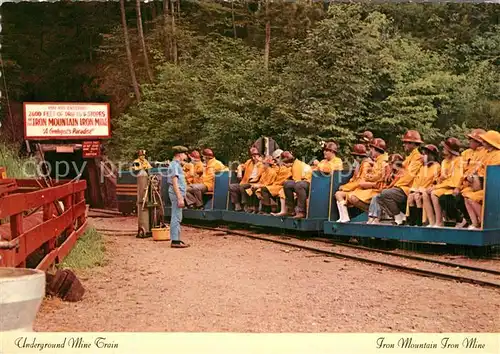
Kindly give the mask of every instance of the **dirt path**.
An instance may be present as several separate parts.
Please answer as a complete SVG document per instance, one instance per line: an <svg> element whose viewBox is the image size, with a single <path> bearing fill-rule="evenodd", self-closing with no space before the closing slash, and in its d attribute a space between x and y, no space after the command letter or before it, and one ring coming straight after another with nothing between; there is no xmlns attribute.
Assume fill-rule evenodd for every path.
<svg viewBox="0 0 500 354"><path fill-rule="evenodd" d="M45 300L35 323L35 331L189 331L279 332L498 332L500 328L500 292L476 286L426 278L350 261L324 257L305 251L300 251L283 246L234 236L225 236L212 232L184 227L184 239L194 246L187 249L171 249L168 243L158 243L148 239L142 240L127 236L106 236L108 265L79 274L87 291L83 301L76 303L65 303L57 299ZM105 219L100 227L130 229L135 227L135 219Z"/></svg>

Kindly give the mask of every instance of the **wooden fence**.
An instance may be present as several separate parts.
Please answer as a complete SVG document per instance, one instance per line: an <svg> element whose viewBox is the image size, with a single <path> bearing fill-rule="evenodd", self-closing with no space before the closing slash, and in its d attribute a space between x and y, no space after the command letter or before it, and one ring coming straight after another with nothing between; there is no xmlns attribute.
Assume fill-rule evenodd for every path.
<svg viewBox="0 0 500 354"><path fill-rule="evenodd" d="M52 187L41 189L37 181L32 179L0 179L0 220L10 219L8 223L0 225L0 266L7 267L26 267L28 257L41 258L34 267L41 270L47 270L52 265L60 262L71 250L80 236L85 230L87 224L86 213L85 191L87 184L85 180L79 181L60 181ZM59 200L63 203L63 207L59 204Z"/></svg>

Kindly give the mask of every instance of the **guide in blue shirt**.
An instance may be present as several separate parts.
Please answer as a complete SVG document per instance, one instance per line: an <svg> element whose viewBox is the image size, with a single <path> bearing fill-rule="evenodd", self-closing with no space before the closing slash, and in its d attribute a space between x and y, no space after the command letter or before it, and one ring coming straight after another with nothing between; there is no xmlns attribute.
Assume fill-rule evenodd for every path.
<svg viewBox="0 0 500 354"><path fill-rule="evenodd" d="M169 197L172 205L171 210L170 235L171 243L171 248L184 248L189 247L189 245L180 240L182 216L182 210L184 207L184 199L186 192L186 183L183 169L180 163L187 158L188 149L183 146L174 146L173 149L174 157L168 169L167 178Z"/></svg>

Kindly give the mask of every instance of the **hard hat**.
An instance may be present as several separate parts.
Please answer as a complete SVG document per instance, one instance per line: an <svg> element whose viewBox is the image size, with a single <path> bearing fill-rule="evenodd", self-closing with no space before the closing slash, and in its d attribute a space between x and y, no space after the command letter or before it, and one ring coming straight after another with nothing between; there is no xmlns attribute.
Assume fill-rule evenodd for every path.
<svg viewBox="0 0 500 354"><path fill-rule="evenodd" d="M423 146L422 150L424 150L424 152L428 152L433 153L436 157L439 153L439 151L438 149L435 145L431 144L430 144Z"/></svg>
<svg viewBox="0 0 500 354"><path fill-rule="evenodd" d="M281 160L282 158L283 162L291 162L295 159L291 152L287 151L284 151L281 155Z"/></svg>
<svg viewBox="0 0 500 354"><path fill-rule="evenodd" d="M371 144L369 145L383 152L385 152L386 146L386 144L384 140L380 138L375 138Z"/></svg>
<svg viewBox="0 0 500 354"><path fill-rule="evenodd" d="M367 130L360 134L361 140L365 142L371 142L374 138L374 134L370 131Z"/></svg>
<svg viewBox="0 0 500 354"><path fill-rule="evenodd" d="M481 135L480 138L487 143L500 150L500 133L496 131L492 130L489 131Z"/></svg>
<svg viewBox="0 0 500 354"><path fill-rule="evenodd" d="M200 154L197 150L193 150L189 155L189 157L193 159L198 159L196 160L200 159Z"/></svg>
<svg viewBox="0 0 500 354"><path fill-rule="evenodd" d="M280 149L276 149L278 150L275 150L272 154L273 159L277 159L280 158L280 157L283 152L284 151Z"/></svg>
<svg viewBox="0 0 500 354"><path fill-rule="evenodd" d="M452 154L457 156L460 155L460 142L457 138L451 137L447 139L443 142L443 144L444 148Z"/></svg>
<svg viewBox="0 0 500 354"><path fill-rule="evenodd" d="M366 156L367 154L367 150L365 145L363 144L355 144L353 147L353 152L352 150L351 155L362 156Z"/></svg>
<svg viewBox="0 0 500 354"><path fill-rule="evenodd" d="M203 150L202 155L205 157L214 157L214 154L212 150L207 148Z"/></svg>
<svg viewBox="0 0 500 354"><path fill-rule="evenodd" d="M327 142L323 148L324 151L331 151L335 153L337 153L338 147L337 149L337 144L333 142Z"/></svg>
<svg viewBox="0 0 500 354"><path fill-rule="evenodd" d="M473 129L470 134L467 134L467 136L468 138L476 141L482 143L480 136L481 135L486 133L486 131L482 129Z"/></svg>
<svg viewBox="0 0 500 354"><path fill-rule="evenodd" d="M408 130L404 136L403 135L402 141L405 142L415 143L419 144L423 143L419 132L415 130Z"/></svg>

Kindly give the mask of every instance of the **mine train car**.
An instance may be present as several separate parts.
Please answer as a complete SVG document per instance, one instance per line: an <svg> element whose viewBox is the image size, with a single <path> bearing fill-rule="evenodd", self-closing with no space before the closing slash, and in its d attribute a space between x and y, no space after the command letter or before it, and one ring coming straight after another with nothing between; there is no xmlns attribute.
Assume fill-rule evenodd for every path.
<svg viewBox="0 0 500 354"><path fill-rule="evenodd" d="M246 225L300 232L306 232L323 233L324 235L352 237L371 239L390 239L401 241L424 243L442 243L452 245L479 246L478 247L500 245L500 220L498 216L500 212L500 166L488 166L485 181L485 197L483 209L483 226L481 230L458 229L450 227L436 228L409 226L395 226L387 224L380 224L376 225L366 224L367 214L356 209L349 210L351 221L347 223L336 223L339 217L335 199L335 193L341 185L347 182L350 177L346 172L337 171L330 176L313 173L307 204L307 214L305 219L295 219L291 217L278 217L270 215L251 214L242 212L235 212L229 197L229 184L235 181L234 173L228 171L217 174L215 180L214 191L205 195L205 204L203 210L195 210L185 209L182 216L185 220L214 222ZM170 217L170 203L164 179L162 179L162 195L164 199L165 217L168 224ZM129 194L125 195L119 200L125 200L133 205L136 197L131 195L133 180L122 177L117 183L127 183Z"/></svg>

